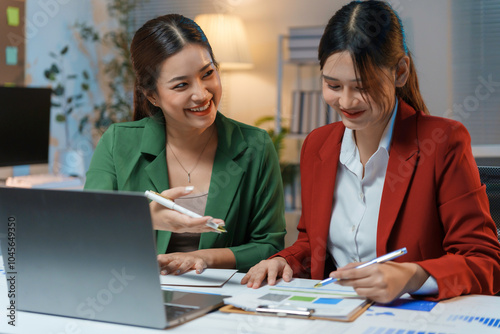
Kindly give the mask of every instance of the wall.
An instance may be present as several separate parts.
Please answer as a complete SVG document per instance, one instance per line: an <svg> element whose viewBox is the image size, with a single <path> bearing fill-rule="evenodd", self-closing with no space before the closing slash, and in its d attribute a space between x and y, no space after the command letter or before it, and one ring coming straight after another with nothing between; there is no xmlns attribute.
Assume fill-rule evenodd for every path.
<svg viewBox="0 0 500 334"><path fill-rule="evenodd" d="M241 16L246 25L254 66L251 71L235 71L224 74L225 113L232 118L251 124L260 116L276 114L277 49L278 35L287 33L289 26L324 26L332 14L348 1L318 0L218 0L224 10ZM102 62L107 56L107 50L81 42L71 28L77 20L91 22L102 31L108 29L112 21L107 17L106 2L101 0L84 1L72 0L26 0L27 25L26 70L26 84L33 86L45 86L49 83L42 72L53 62L48 52L57 52L67 44L69 48L66 66L67 73L79 73L86 68L91 75L91 81L96 83L87 97L86 106L73 114L70 122L71 132L75 133L80 118L85 114L92 113L92 105L102 102L107 90L102 79ZM413 52L419 75L422 92L432 114L442 115L451 105L450 33L449 0L392 0L392 5L399 13L406 27L409 47ZM92 136L89 129L82 135L77 134L74 139L82 153L87 167L93 150ZM57 148L64 146L65 137L63 124L52 121L51 160L55 159ZM284 88L289 91L294 85L295 70L292 66L285 67ZM288 109L290 102L290 94L284 91L283 108ZM317 70L311 69L313 75L319 74Z"/></svg>

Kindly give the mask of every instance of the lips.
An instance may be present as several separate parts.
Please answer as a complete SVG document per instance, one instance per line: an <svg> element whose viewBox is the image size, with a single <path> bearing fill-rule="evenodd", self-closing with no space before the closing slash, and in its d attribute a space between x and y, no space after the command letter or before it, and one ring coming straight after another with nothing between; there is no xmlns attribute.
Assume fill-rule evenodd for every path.
<svg viewBox="0 0 500 334"><path fill-rule="evenodd" d="M189 108L185 109L186 111L190 112L195 115L199 116L203 116L209 114L211 111L212 100L208 100L208 101L201 105L197 106L193 108Z"/></svg>
<svg viewBox="0 0 500 334"><path fill-rule="evenodd" d="M352 119L359 117L366 111L364 110L349 110L341 109L341 111L345 117Z"/></svg>
<svg viewBox="0 0 500 334"><path fill-rule="evenodd" d="M191 111L196 112L204 111L210 107L211 100L206 101L203 105L197 106L194 108L190 108L187 110Z"/></svg>

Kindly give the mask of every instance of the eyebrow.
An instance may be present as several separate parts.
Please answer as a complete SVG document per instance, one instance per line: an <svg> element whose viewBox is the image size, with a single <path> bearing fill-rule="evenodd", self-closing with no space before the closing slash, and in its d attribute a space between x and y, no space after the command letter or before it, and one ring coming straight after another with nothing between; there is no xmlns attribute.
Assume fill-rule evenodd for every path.
<svg viewBox="0 0 500 334"><path fill-rule="evenodd" d="M169 80L168 83L169 83L176 81L180 81L185 80L189 77L187 76L177 76L179 77L175 77ZM202 67L199 71L200 73L204 71L213 64L213 62L209 62L209 63Z"/></svg>
<svg viewBox="0 0 500 334"><path fill-rule="evenodd" d="M334 81L341 81L341 80L336 78L330 77L326 75L322 74L322 77L327 80ZM348 81L352 82L359 82L359 80L357 79L352 79Z"/></svg>

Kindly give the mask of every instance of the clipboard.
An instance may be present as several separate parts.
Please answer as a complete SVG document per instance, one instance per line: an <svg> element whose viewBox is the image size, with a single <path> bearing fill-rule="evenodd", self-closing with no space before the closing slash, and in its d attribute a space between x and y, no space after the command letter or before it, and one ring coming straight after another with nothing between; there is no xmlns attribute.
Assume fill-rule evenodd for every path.
<svg viewBox="0 0 500 334"><path fill-rule="evenodd" d="M368 309L374 302L366 299L366 302L351 312L348 317L334 317L314 316L314 309L308 308L275 308L264 305L258 307L256 311L247 311L232 305L225 305L219 309L221 312L267 316L272 316L292 318L315 320L325 320L345 322L352 322Z"/></svg>

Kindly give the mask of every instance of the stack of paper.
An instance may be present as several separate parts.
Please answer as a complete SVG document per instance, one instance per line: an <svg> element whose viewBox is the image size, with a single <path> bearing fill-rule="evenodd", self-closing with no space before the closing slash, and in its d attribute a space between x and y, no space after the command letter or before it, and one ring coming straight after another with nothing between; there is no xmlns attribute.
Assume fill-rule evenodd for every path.
<svg viewBox="0 0 500 334"><path fill-rule="evenodd" d="M277 315L287 315L288 310L292 316L294 310L312 310L311 317L332 320L351 321L360 314L370 305L369 301L357 295L352 288L339 286L333 284L319 288L312 287L319 281L310 280L306 281L301 280L299 281L295 280L289 283L281 283L275 286L265 286L257 290L253 290L224 299L225 303L246 311L255 312L262 308L286 310Z"/></svg>

